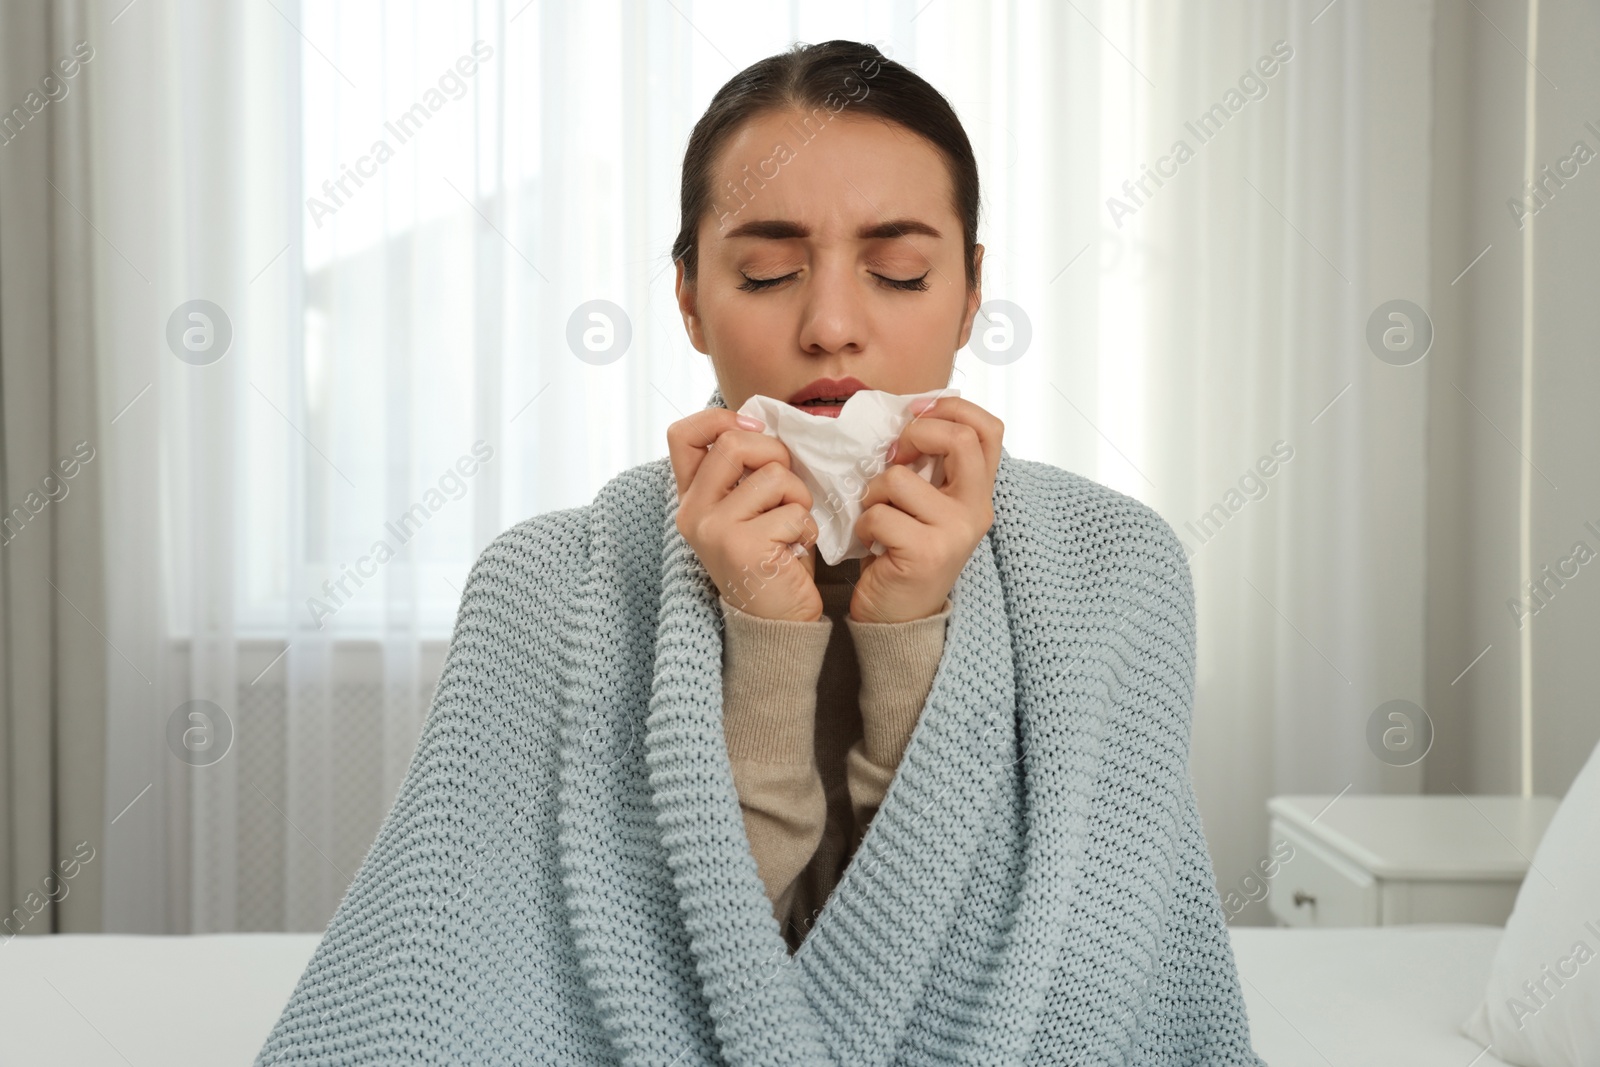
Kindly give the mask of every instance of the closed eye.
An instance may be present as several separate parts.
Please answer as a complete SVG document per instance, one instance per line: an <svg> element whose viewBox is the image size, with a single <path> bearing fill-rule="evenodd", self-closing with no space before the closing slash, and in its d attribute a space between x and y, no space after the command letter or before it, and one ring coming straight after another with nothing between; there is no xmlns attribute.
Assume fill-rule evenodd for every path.
<svg viewBox="0 0 1600 1067"><path fill-rule="evenodd" d="M910 279L892 279L873 273L886 287L901 291L924 291L929 287L926 280L928 271L921 276ZM753 279L741 272L744 281L736 287L747 292L759 292L776 286L787 280L795 277L798 272L770 279Z"/></svg>

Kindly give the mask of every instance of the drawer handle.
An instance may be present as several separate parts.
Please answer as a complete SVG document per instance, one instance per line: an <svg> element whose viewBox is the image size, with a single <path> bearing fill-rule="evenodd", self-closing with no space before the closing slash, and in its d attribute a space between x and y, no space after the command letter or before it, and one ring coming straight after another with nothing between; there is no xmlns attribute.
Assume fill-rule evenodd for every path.
<svg viewBox="0 0 1600 1067"><path fill-rule="evenodd" d="M1316 897L1302 890L1297 889L1294 893L1292 899L1294 906L1297 908L1308 904L1314 907L1316 904Z"/></svg>

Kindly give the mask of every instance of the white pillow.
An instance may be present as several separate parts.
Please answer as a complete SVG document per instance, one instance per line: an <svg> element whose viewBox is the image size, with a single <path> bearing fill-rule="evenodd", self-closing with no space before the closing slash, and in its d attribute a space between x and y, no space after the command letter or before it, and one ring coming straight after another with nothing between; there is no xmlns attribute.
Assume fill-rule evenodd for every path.
<svg viewBox="0 0 1600 1067"><path fill-rule="evenodd" d="M1598 744L1561 802L1537 848L1496 951L1484 1000L1461 1025L1461 1032L1492 1049L1492 1054L1519 1067L1582 1067L1600 1064L1600 748Z"/></svg>

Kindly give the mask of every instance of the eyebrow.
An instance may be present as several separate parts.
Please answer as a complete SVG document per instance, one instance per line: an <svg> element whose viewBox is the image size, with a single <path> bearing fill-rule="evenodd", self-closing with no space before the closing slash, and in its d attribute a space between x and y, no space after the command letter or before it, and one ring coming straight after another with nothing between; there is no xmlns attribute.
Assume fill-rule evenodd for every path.
<svg viewBox="0 0 1600 1067"><path fill-rule="evenodd" d="M737 226L723 236L728 240L745 237L773 240L803 239L811 235L810 229L802 224L788 220L750 220ZM859 240L877 240L918 234L940 239L942 235L935 227L915 218L905 217L859 227L856 235Z"/></svg>

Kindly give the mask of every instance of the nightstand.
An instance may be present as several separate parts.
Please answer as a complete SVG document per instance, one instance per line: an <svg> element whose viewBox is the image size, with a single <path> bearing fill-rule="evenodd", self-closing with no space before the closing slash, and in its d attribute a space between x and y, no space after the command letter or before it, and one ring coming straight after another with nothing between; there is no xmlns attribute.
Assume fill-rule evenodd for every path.
<svg viewBox="0 0 1600 1067"><path fill-rule="evenodd" d="M1269 881L1269 907L1280 923L1296 927L1376 926L1435 922L1504 924L1543 832L1559 803L1559 797L1466 796L1458 795L1284 795L1269 799L1269 846L1281 853L1294 849Z"/></svg>

